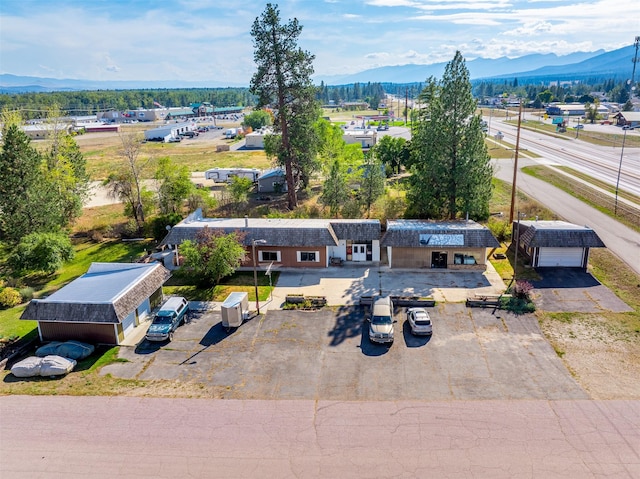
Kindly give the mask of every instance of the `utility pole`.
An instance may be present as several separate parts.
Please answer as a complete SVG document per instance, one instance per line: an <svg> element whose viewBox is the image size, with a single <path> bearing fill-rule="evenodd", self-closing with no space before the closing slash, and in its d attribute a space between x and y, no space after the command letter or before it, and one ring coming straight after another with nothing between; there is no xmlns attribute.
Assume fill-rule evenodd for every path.
<svg viewBox="0 0 640 479"><path fill-rule="evenodd" d="M635 74L636 66L638 62L638 51L640 44L640 36L636 36L635 39L634 45L635 49L635 53L634 57L632 61L633 63L633 67L630 86L630 96L632 99L634 92L634 90L636 90L634 83L635 79Z"/></svg>
<svg viewBox="0 0 640 479"><path fill-rule="evenodd" d="M517 134L514 158L514 168L512 186L511 201L509 221L509 225L513 222L515 202L518 165L519 144L520 138L521 121L522 109L522 100L520 100L519 105L518 119L517 130Z"/></svg>
<svg viewBox="0 0 640 479"><path fill-rule="evenodd" d="M408 87L405 87L405 127L408 123Z"/></svg>

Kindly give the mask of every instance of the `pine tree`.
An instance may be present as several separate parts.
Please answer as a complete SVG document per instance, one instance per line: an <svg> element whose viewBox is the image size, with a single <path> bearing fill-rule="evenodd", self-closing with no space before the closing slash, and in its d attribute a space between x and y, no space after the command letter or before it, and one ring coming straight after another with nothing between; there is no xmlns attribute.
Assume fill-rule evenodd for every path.
<svg viewBox="0 0 640 479"><path fill-rule="evenodd" d="M293 210L297 205L297 187L300 182L306 184L313 169L317 167L316 156L317 139L312 126L319 116L319 108L315 98L316 90L310 78L313 73L312 63L314 56L298 47L297 41L302 29L296 18L285 24L281 24L278 8L269 3L260 17L256 18L251 31L254 47L254 60L257 66L257 71L252 77L250 91L258 97L258 107L274 105L275 119L274 129L281 137L281 141L276 143L278 147L277 156L279 162L284 165L288 192L288 207Z"/></svg>
<svg viewBox="0 0 640 479"><path fill-rule="evenodd" d="M476 102L472 96L468 70L459 51L446 67L442 80L429 79L420 96L420 101L425 105L421 110L412 138L410 187L407 196L411 216L440 219L445 218L454 219L467 213L474 219L483 219L488 217L493 172L488 152L484 142L480 116L475 114Z"/></svg>

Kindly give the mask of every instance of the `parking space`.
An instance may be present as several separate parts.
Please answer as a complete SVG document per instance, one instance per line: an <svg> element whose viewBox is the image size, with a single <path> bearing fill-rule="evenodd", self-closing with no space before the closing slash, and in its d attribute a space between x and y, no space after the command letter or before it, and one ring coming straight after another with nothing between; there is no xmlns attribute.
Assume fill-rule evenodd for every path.
<svg viewBox="0 0 640 479"><path fill-rule="evenodd" d="M579 399L588 397L573 379L539 330L535 316L516 316L503 312L493 315L490 310L470 310L462 304L443 303L430 310L434 326L433 337L413 337L405 323L404 308L396 310L396 339L392 347L369 343L364 309L354 306L345 306L310 312L270 310L263 316L253 318L229 334L222 328L218 312L203 312L178 329L172 342L155 344L143 341L136 347L120 349L120 357L129 360L104 367L100 373L126 378L175 380L200 384L215 397L256 399L394 400L409 399L432 400L469 399Z"/></svg>

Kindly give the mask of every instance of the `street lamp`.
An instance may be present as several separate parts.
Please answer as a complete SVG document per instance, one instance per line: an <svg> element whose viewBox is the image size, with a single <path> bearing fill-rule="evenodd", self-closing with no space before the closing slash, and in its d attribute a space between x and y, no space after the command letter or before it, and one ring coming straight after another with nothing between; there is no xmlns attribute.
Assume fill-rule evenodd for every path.
<svg viewBox="0 0 640 479"><path fill-rule="evenodd" d="M262 239L252 239L252 255L253 263L254 283L255 291L256 305L257 315L260 315L260 310L258 293L257 270L256 246L256 244L266 244L266 240Z"/></svg>
<svg viewBox="0 0 640 479"><path fill-rule="evenodd" d="M621 170L622 163L623 159L624 149L626 138L627 130L624 130L624 133L622 145L619 166L615 191L615 198L614 215L617 215L618 195L619 185Z"/></svg>

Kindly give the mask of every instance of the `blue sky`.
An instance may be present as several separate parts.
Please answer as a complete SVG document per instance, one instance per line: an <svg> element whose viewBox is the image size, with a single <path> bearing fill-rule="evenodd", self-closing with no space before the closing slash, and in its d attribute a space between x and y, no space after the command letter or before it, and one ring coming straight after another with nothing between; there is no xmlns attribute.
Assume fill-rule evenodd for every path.
<svg viewBox="0 0 640 479"><path fill-rule="evenodd" d="M289 0L271 3L278 4L282 21L296 17L303 27L299 45L316 56L314 63L316 74L323 76L356 72L379 66L449 61L458 49L467 60L478 58L517 57L532 53L554 53L562 55L578 51L613 50L633 43L635 36L640 35L640 0ZM209 81L247 85L254 71L252 40L249 33L252 23L262 12L267 2L248 0L3 0L0 4L0 72L30 76L100 80L160 80Z"/></svg>

